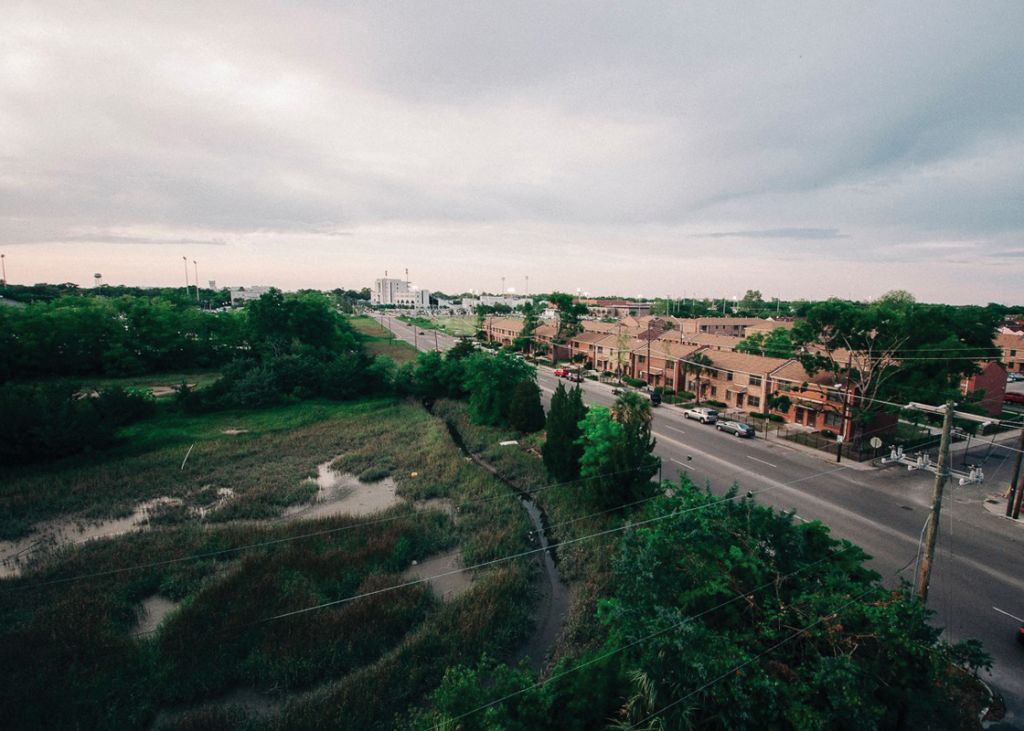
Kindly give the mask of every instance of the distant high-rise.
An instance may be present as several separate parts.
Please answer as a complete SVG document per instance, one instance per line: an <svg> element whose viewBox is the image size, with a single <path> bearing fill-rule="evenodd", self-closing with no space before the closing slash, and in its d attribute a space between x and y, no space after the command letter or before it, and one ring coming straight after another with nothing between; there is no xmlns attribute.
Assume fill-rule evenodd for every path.
<svg viewBox="0 0 1024 731"><path fill-rule="evenodd" d="M373 289L371 293L371 303L378 305L390 305L402 307L430 307L430 291L413 286L408 281L401 279L383 278L375 280Z"/></svg>

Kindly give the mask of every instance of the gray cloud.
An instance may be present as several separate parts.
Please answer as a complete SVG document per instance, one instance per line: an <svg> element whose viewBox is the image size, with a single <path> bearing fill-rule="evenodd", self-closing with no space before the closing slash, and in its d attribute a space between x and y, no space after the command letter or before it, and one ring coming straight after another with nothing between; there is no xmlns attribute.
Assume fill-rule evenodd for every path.
<svg viewBox="0 0 1024 731"><path fill-rule="evenodd" d="M848 234L842 233L837 229L811 228L779 228L773 229L713 232L695 234L691 235L696 238L743 238L821 240L849 238Z"/></svg>
<svg viewBox="0 0 1024 731"><path fill-rule="evenodd" d="M242 255L253 241L282 258L268 272L328 245L350 253L370 241L379 260L414 260L427 247L465 257L487 252L479 266L565 271L556 252L583 251L572 264L593 290L615 291L624 268L602 269L626 246L662 247L682 258L711 257L717 238L758 238L765 254L797 260L812 250L818 262L945 260L949 253L915 251L904 244L969 241L972 255L1015 262L1024 230L1024 39L1024 5L1014 2L849 5L795 2L785 8L737 3L627 6L608 3L258 3L136 3L110 2L22 2L0 16L0 242L180 244L222 241ZM428 254L422 270L442 280L456 270ZM625 293L646 281L639 272L620 285ZM356 277L384 267L368 259Z"/></svg>

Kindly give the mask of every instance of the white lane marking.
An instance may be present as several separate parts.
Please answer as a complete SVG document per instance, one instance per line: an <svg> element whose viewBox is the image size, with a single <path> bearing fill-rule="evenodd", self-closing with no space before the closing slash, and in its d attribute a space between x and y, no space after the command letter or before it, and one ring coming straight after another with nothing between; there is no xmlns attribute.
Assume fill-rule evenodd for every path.
<svg viewBox="0 0 1024 731"><path fill-rule="evenodd" d="M670 429L677 432L681 434L687 433L683 430L666 424L661 426L664 428Z"/></svg>
<svg viewBox="0 0 1024 731"><path fill-rule="evenodd" d="M776 465L766 461L750 455L746 455L751 459L757 461L761 463L769 466L773 468L777 468Z"/></svg>
<svg viewBox="0 0 1024 731"><path fill-rule="evenodd" d="M1024 619L1018 617L998 608L994 606L992 607L995 611L1013 619L1018 622L1024 623Z"/></svg>
<svg viewBox="0 0 1024 731"><path fill-rule="evenodd" d="M670 458L670 462L671 461L681 466L686 469L690 470L693 468L692 467L674 458Z"/></svg>

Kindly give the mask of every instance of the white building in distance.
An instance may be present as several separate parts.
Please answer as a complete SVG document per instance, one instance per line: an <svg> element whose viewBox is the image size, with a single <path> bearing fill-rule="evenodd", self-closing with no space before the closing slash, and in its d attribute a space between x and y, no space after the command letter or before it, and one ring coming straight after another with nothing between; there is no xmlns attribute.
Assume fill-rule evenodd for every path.
<svg viewBox="0 0 1024 731"><path fill-rule="evenodd" d="M264 294L270 291L273 288L269 286L251 286L249 287L232 287L228 288L231 300L231 305L234 306L243 304L247 301L259 299Z"/></svg>
<svg viewBox="0 0 1024 731"><path fill-rule="evenodd" d="M378 305L420 308L430 308L430 291L413 286L407 280L387 278L374 280L374 286L371 292L371 304Z"/></svg>

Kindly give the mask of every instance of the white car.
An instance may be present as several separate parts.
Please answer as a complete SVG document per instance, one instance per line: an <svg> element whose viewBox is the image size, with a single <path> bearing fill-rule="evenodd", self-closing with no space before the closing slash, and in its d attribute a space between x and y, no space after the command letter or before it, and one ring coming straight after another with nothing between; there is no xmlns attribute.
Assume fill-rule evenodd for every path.
<svg viewBox="0 0 1024 731"><path fill-rule="evenodd" d="M683 414L684 418L697 420L703 424L715 424L718 418L718 412L713 409L702 407L694 407L683 410Z"/></svg>

